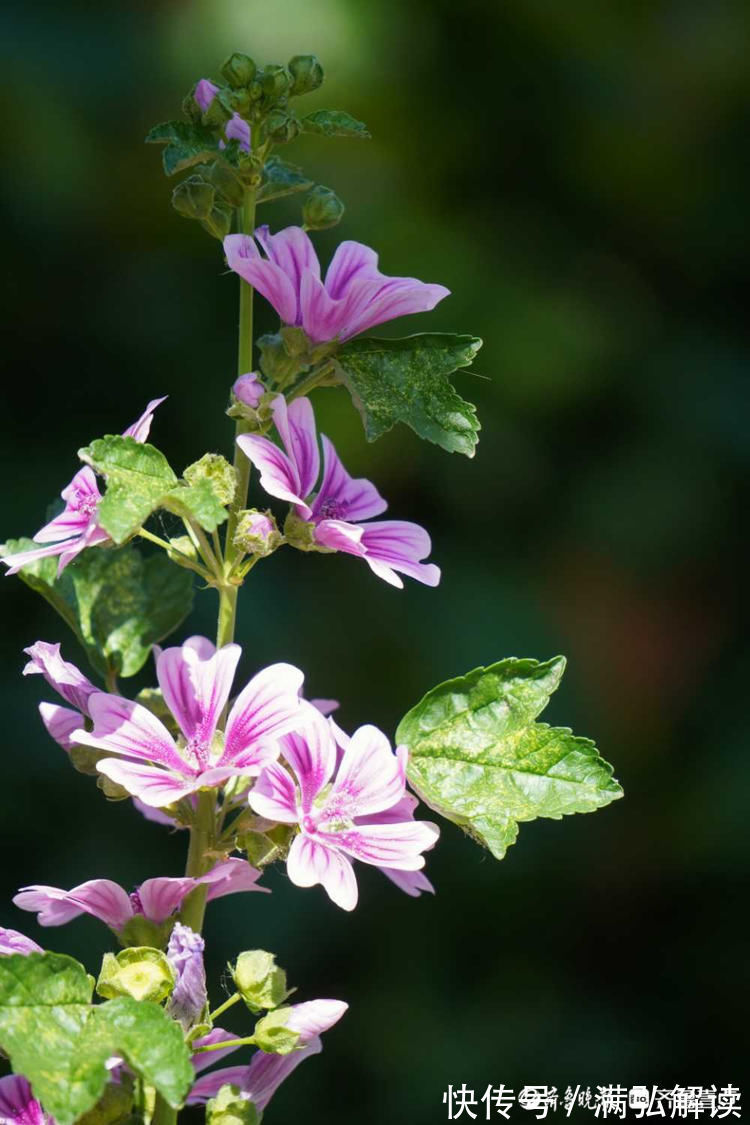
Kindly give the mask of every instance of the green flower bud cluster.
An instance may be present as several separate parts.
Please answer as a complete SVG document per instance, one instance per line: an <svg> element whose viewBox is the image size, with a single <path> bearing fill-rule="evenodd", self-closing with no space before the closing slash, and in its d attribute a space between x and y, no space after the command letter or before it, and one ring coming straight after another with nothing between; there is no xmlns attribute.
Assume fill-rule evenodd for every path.
<svg viewBox="0 0 750 1125"><path fill-rule="evenodd" d="M226 1084L221 1087L215 1097L206 1103L206 1125L260 1125L261 1115L254 1105L242 1092L237 1086Z"/></svg>

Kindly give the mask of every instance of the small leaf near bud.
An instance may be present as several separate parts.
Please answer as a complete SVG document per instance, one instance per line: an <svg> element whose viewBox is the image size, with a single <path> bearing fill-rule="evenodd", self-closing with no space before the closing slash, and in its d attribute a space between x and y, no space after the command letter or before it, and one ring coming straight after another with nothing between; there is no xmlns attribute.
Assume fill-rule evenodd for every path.
<svg viewBox="0 0 750 1125"><path fill-rule="evenodd" d="M287 143L295 139L301 131L299 122L295 116L284 109L279 108L271 111L265 119L263 126L265 137L278 143Z"/></svg>
<svg viewBox="0 0 750 1125"><path fill-rule="evenodd" d="M302 212L303 222L307 229L314 230L320 230L329 228L338 224L343 216L345 208L343 203L333 190L318 184L307 196L304 203Z"/></svg>
<svg viewBox="0 0 750 1125"><path fill-rule="evenodd" d="M201 220L201 224L208 233L222 242L231 229L233 214L233 209L229 206L225 204L217 203L212 209L210 213L205 219Z"/></svg>
<svg viewBox="0 0 750 1125"><path fill-rule="evenodd" d="M296 55L288 62L288 70L292 77L290 92L292 96L302 95L314 91L322 85L324 78L324 71L319 61L315 55Z"/></svg>
<svg viewBox="0 0 750 1125"><path fill-rule="evenodd" d="M287 341L280 333L263 335L258 341L258 346L260 350L260 364L263 374L279 388L287 384L309 366L300 352L291 354L286 345Z"/></svg>
<svg viewBox="0 0 750 1125"><path fill-rule="evenodd" d="M144 947L126 948L116 955L105 953L96 987L98 994L108 1000L120 996L129 996L138 1001L148 1000L159 1003L168 997L174 988L175 975L164 953L156 948Z"/></svg>
<svg viewBox="0 0 750 1125"><path fill-rule="evenodd" d="M101 776L96 768L97 762L101 760L106 756L106 752L97 750L83 745L73 744L70 749L69 756L71 763L76 771L88 776L99 777Z"/></svg>
<svg viewBox="0 0 750 1125"><path fill-rule="evenodd" d="M173 923L173 918L161 923L156 923L140 914L135 914L126 924L118 935L119 943L126 948L135 947L145 947L159 949L166 946Z"/></svg>
<svg viewBox="0 0 750 1125"><path fill-rule="evenodd" d="M253 1034L255 1043L262 1051L284 1055L288 1055L299 1046L300 1034L286 1025L292 1011L289 1006L271 1011L256 1024Z"/></svg>
<svg viewBox="0 0 750 1125"><path fill-rule="evenodd" d="M233 543L247 554L265 557L269 555L281 545L282 538L273 515L269 512L263 512L256 510L248 510L240 513Z"/></svg>
<svg viewBox="0 0 750 1125"><path fill-rule="evenodd" d="M241 952L234 966L228 966L236 987L249 1009L254 1013L277 1008L286 1000L290 993L287 988L286 973L276 964L274 955L263 950Z"/></svg>
<svg viewBox="0 0 750 1125"><path fill-rule="evenodd" d="M120 801L128 799L131 795L126 789L102 774L98 775L97 786L104 794L107 800L112 801Z"/></svg>
<svg viewBox="0 0 750 1125"><path fill-rule="evenodd" d="M172 194L172 205L179 214L188 219L205 220L210 215L215 202L215 191L213 186L199 176L190 176L176 186Z"/></svg>
<svg viewBox="0 0 750 1125"><path fill-rule="evenodd" d="M318 551L322 553L331 553L331 549L320 546L315 541L315 524L302 519L290 510L284 524L284 535L286 542L297 549L304 551Z"/></svg>
<svg viewBox="0 0 750 1125"><path fill-rule="evenodd" d="M206 1102L206 1125L260 1125L261 1115L251 1100L236 1086L226 1084L221 1087L215 1097Z"/></svg>
<svg viewBox="0 0 750 1125"><path fill-rule="evenodd" d="M290 76L283 66L272 64L265 67L259 77L262 93L268 101L275 101L288 91L290 84Z"/></svg>
<svg viewBox="0 0 750 1125"><path fill-rule="evenodd" d="M203 112L195 97L195 87L183 99L181 107L184 114L192 123L197 124L201 122Z"/></svg>
<svg viewBox="0 0 750 1125"><path fill-rule="evenodd" d="M237 843L246 852L249 864L254 867L261 868L286 857L292 837L292 829L286 825L279 825L264 831L252 830L245 833Z"/></svg>
<svg viewBox="0 0 750 1125"><path fill-rule="evenodd" d="M243 53L235 52L226 59L220 69L221 76L235 89L247 86L254 80L257 68L253 59Z"/></svg>
<svg viewBox="0 0 750 1125"><path fill-rule="evenodd" d="M210 170L209 175L211 184L220 196L233 207L237 208L243 205L245 197L245 186L241 178L235 171L222 161L216 161Z"/></svg>
<svg viewBox="0 0 750 1125"><path fill-rule="evenodd" d="M186 468L183 475L185 480L191 485L195 485L205 479L209 481L218 500L224 505L229 505L233 501L237 483L235 469L221 454L207 453L196 462Z"/></svg>
<svg viewBox="0 0 750 1125"><path fill-rule="evenodd" d="M212 99L205 110L202 116L202 124L213 129L222 129L231 118L232 111L226 103L227 99L221 96L221 90Z"/></svg>

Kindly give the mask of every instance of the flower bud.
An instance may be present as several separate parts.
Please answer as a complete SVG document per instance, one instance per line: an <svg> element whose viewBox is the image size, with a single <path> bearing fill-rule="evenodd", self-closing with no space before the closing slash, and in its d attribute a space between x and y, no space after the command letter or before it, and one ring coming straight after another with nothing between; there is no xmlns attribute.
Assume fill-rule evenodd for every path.
<svg viewBox="0 0 750 1125"><path fill-rule="evenodd" d="M216 497L222 505L228 505L233 501L237 485L236 474L231 464L221 454L207 453L196 462L186 468L183 475L185 480L191 485L197 485L200 481L205 480L209 482Z"/></svg>
<svg viewBox="0 0 750 1125"><path fill-rule="evenodd" d="M265 67L259 77L263 95L270 101L278 99L288 91L290 83L289 75L283 66L272 64Z"/></svg>
<svg viewBox="0 0 750 1125"><path fill-rule="evenodd" d="M320 230L332 227L339 223L345 211L344 204L333 190L318 184L307 196L304 203L302 212L303 222L307 229L314 230Z"/></svg>
<svg viewBox="0 0 750 1125"><path fill-rule="evenodd" d="M233 541L236 546L248 554L264 557L270 554L281 545L282 539L274 518L270 512L262 512L254 509L241 512L239 518Z"/></svg>
<svg viewBox="0 0 750 1125"><path fill-rule="evenodd" d="M231 87L236 88L247 86L254 80L257 68L253 59L243 53L235 52L226 59L219 70L221 74Z"/></svg>
<svg viewBox="0 0 750 1125"><path fill-rule="evenodd" d="M323 68L315 55L296 55L288 62L288 70L292 77L292 84L289 92L293 96L302 95L313 91L321 86L324 78Z"/></svg>
<svg viewBox="0 0 750 1125"><path fill-rule="evenodd" d="M304 551L320 551L326 554L330 549L320 547L315 541L315 524L304 520L291 510L284 523L284 537L289 544L297 549Z"/></svg>
<svg viewBox="0 0 750 1125"><path fill-rule="evenodd" d="M291 827L286 825L277 825L264 831L259 830L257 823L258 818L255 818L256 823L251 830L244 833L238 842L238 846L246 852L249 864L254 867L260 868L285 857L288 852L293 832Z"/></svg>
<svg viewBox="0 0 750 1125"><path fill-rule="evenodd" d="M286 110L278 108L271 111L265 119L264 126L265 136L278 143L286 143L295 139L300 131L300 125L298 120Z"/></svg>
<svg viewBox="0 0 750 1125"><path fill-rule="evenodd" d="M277 388L282 388L304 370L307 365L304 354L298 352L292 353L287 346L288 340L279 333L263 335L258 341L258 346L260 350L260 365L264 376L273 382Z"/></svg>
<svg viewBox="0 0 750 1125"><path fill-rule="evenodd" d="M207 1002L206 982L203 956L205 945L202 937L187 926L177 922L170 937L166 957L175 975L175 986L167 1006L167 1013L183 1026L183 1030L187 1031L205 1014Z"/></svg>
<svg viewBox="0 0 750 1125"><path fill-rule="evenodd" d="M191 176L177 185L172 194L172 205L179 214L188 219L205 220L210 215L215 202L215 194L214 187L199 176Z"/></svg>
<svg viewBox="0 0 750 1125"><path fill-rule="evenodd" d="M246 406L256 409L265 392L265 388L255 371L239 376L233 385L232 392L237 399Z"/></svg>
<svg viewBox="0 0 750 1125"><path fill-rule="evenodd" d="M138 1001L149 1000L159 1003L169 996L175 986L175 975L164 953L157 949L145 947L126 948L116 955L105 953L96 987L98 994L108 1000L120 996L129 996Z"/></svg>
<svg viewBox="0 0 750 1125"><path fill-rule="evenodd" d="M195 89L186 95L182 102L181 107L183 113L192 123L197 124L201 121L202 117L203 111L196 98Z"/></svg>
<svg viewBox="0 0 750 1125"><path fill-rule="evenodd" d="M231 119L232 113L231 109L226 105L224 100L226 95L218 93L211 100L204 111L202 118L202 123L209 128L223 128L227 122Z"/></svg>
<svg viewBox="0 0 750 1125"><path fill-rule="evenodd" d="M251 1100L236 1086L225 1084L219 1090L216 1096L206 1102L206 1125L260 1125L261 1115Z"/></svg>
<svg viewBox="0 0 750 1125"><path fill-rule="evenodd" d="M233 210L230 206L220 203L216 203L207 217L201 220L201 225L214 237L222 241L231 230L233 215Z"/></svg>
<svg viewBox="0 0 750 1125"><path fill-rule="evenodd" d="M292 1007L283 1007L271 1011L256 1024L253 1034L255 1044L264 1052L285 1055L289 1054L298 1047L300 1039L300 1033L291 1029L288 1024L292 1011Z"/></svg>
<svg viewBox="0 0 750 1125"><path fill-rule="evenodd" d="M255 1013L265 1010L278 1008L288 996L286 973L276 965L274 954L261 950L241 952L234 966L229 966L235 985L249 1009Z"/></svg>

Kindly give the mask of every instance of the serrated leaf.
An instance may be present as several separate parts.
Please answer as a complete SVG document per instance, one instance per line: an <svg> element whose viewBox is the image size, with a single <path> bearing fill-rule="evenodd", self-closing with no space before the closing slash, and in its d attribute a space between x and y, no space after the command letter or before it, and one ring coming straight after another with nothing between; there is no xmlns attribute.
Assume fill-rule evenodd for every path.
<svg viewBox="0 0 750 1125"><path fill-rule="evenodd" d="M134 675L144 665L152 646L175 630L192 609L193 581L189 572L173 565L162 554L145 558L134 544L119 549L93 548L84 552L57 577L57 559L40 559L19 570L19 577L53 606L73 630L84 647L93 666L103 677L112 672L124 677ZM32 545L30 540L17 540L7 545L16 552Z"/></svg>
<svg viewBox="0 0 750 1125"><path fill-rule="evenodd" d="M151 513L158 508L165 495L177 485L177 478L163 454L151 444L137 442L134 438L118 435L108 435L79 450L79 457L107 479L107 491L98 506L97 514L100 525L118 545L123 543L141 527Z"/></svg>
<svg viewBox="0 0 750 1125"><path fill-rule="evenodd" d="M534 721L559 683L566 665L563 657L547 661L508 659L440 685L427 694L401 721L395 739L410 750L408 776L413 788L429 806L463 827L500 860L517 836L517 823L541 817L557 819L567 814L593 811L622 796L622 790L592 741L575 736L566 728L556 728Z"/></svg>
<svg viewBox="0 0 750 1125"><path fill-rule="evenodd" d="M344 111L336 110L320 109L308 114L301 119L303 132L320 134L330 136L351 137L365 139L369 138L370 134L365 124L359 121Z"/></svg>
<svg viewBox="0 0 750 1125"><path fill-rule="evenodd" d="M399 422L405 423L420 437L435 443L448 451L473 457L480 427L474 406L460 397L449 381L449 376L459 369L470 365L482 344L481 340L471 336L431 333L393 339L356 338L343 345L336 357L342 380L348 388L361 415L368 440L373 441Z"/></svg>
<svg viewBox="0 0 750 1125"><path fill-rule="evenodd" d="M68 956L50 953L0 957L0 1045L10 1058L14 1071L25 1074L47 1113L54 1115L59 1125L69 1125L96 1105L110 1076L105 1061L115 1054L124 1056L129 1065L175 1109L181 1105L194 1077L182 1031L157 1004L120 998L98 1006L91 1006L92 981L83 966Z"/></svg>
<svg viewBox="0 0 750 1125"><path fill-rule="evenodd" d="M295 193L307 191L313 186L313 181L304 175L299 167L284 161L278 157L272 156L265 162L262 181L256 196L257 203L266 202Z"/></svg>
<svg viewBox="0 0 750 1125"><path fill-rule="evenodd" d="M211 130L202 125L179 121L169 121L157 125L149 131L145 139L146 143L165 143L166 147L163 154L163 163L165 174L169 176L198 164L207 162L214 159L219 149L218 141Z"/></svg>
<svg viewBox="0 0 750 1125"><path fill-rule="evenodd" d="M190 485L181 485L169 492L163 501L163 506L179 515L195 519L205 531L212 532L227 518L227 512L218 495L214 485L208 478L203 478Z"/></svg>

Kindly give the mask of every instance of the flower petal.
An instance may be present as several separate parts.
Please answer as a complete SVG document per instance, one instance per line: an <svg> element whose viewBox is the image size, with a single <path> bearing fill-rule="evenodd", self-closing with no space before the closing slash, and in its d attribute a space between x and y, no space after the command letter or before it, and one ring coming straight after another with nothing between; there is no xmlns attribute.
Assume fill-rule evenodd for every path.
<svg viewBox="0 0 750 1125"><path fill-rule="evenodd" d="M236 438L237 444L260 474L260 485L270 495L290 503L300 504L309 512L304 500L296 467L288 455L269 439L258 435L244 434Z"/></svg>
<svg viewBox="0 0 750 1125"><path fill-rule="evenodd" d="M429 586L437 586L440 580L440 570L435 564L424 564L419 561L430 553L431 543L429 536L423 528L416 524L404 521L378 521L364 525L361 544L366 562L377 575L390 583L399 587L403 585L395 572L401 572Z"/></svg>
<svg viewBox="0 0 750 1125"><path fill-rule="evenodd" d="M214 99L218 91L218 86L208 79L202 78L196 85L193 93L194 99L204 114Z"/></svg>
<svg viewBox="0 0 750 1125"><path fill-rule="evenodd" d="M205 746L210 746L221 713L228 700L234 676L241 654L241 647L236 644L226 645L217 651L206 638L190 637L182 646L164 649L156 659L157 676L165 701L177 720L186 739L197 739Z"/></svg>
<svg viewBox="0 0 750 1125"><path fill-rule="evenodd" d="M238 857L230 857L215 865L207 874L198 878L196 882L208 884L208 890L206 898L209 902L231 894L248 891L255 891L270 893L268 888L257 886L257 882L262 873L257 869L253 867L245 860Z"/></svg>
<svg viewBox="0 0 750 1125"><path fill-rule="evenodd" d="M0 954L26 954L34 952L43 952L43 948L35 942L18 931L8 928L0 927ZM2 1104L0 1100L0 1115L2 1112ZM0 1080L0 1083L5 1080Z"/></svg>
<svg viewBox="0 0 750 1125"><path fill-rule="evenodd" d="M131 437L138 442L142 443L146 442L149 435L154 412L159 405L166 400L167 396L162 396L149 402L142 415L124 431L122 436L127 437Z"/></svg>
<svg viewBox="0 0 750 1125"><path fill-rule="evenodd" d="M109 752L161 764L189 777L193 771L178 753L174 740L164 725L148 709L137 703L119 696L97 692L89 697L89 711L95 727L91 732L77 731L73 741Z"/></svg>
<svg viewBox="0 0 750 1125"><path fill-rule="evenodd" d="M450 290L441 285L424 283L412 278L387 278L379 288L371 282L359 283L366 287L366 301L358 302L358 308L353 303L347 314L347 322L342 336L347 339L382 323L404 316L431 310L442 300L450 294Z"/></svg>
<svg viewBox="0 0 750 1125"><path fill-rule="evenodd" d="M298 730L285 736L281 744L281 753L293 770L299 783L301 798L301 807L303 814L309 813L316 798L330 779L336 766L336 746L329 724L319 712L309 704L303 703L301 709L301 723Z"/></svg>
<svg viewBox="0 0 750 1125"><path fill-rule="evenodd" d="M404 871L383 867L379 867L383 874L410 897L418 897L424 892L435 894L435 888L421 870L413 871Z"/></svg>
<svg viewBox="0 0 750 1125"><path fill-rule="evenodd" d="M338 1022L348 1009L348 1004L342 1001L331 999L318 999L293 1005L286 1026L300 1035L300 1042L307 1042L312 1038L328 1030Z"/></svg>
<svg viewBox="0 0 750 1125"><path fill-rule="evenodd" d="M43 926L55 926L63 924L83 913L91 914L115 930L121 930L133 915L133 909L128 895L121 886L108 879L94 879L79 885L68 891L44 885L33 885L23 888L14 896L13 901L19 908L37 913L37 922Z"/></svg>
<svg viewBox="0 0 750 1125"><path fill-rule="evenodd" d="M355 817L364 816L388 809L403 797L405 790L406 751L394 754L386 736L374 726L367 725L359 728L353 735L345 751L332 788L327 798L321 814L324 818L342 816Z"/></svg>
<svg viewBox="0 0 750 1125"><path fill-rule="evenodd" d="M83 727L83 720L80 712L69 708L54 704L43 702L39 704L39 712L46 730L51 736L66 752L70 751L74 743L70 736Z"/></svg>
<svg viewBox="0 0 750 1125"><path fill-rule="evenodd" d="M357 883L350 861L332 846L317 842L302 834L294 838L287 861L287 873L291 881L297 886L308 887L321 883L332 901L343 909L349 911L353 910L357 903L358 895Z"/></svg>
<svg viewBox="0 0 750 1125"><path fill-rule="evenodd" d="M97 762L97 770L127 790L132 796L137 798L146 805L157 808L167 806L197 791L204 783L202 777L194 778L186 778L172 771L138 762L112 758L108 758Z"/></svg>
<svg viewBox="0 0 750 1125"><path fill-rule="evenodd" d="M420 870L424 865L422 852L434 846L439 835L437 827L429 822L409 821L398 824L388 823L357 826L349 831L340 831L335 833L321 832L321 837L328 845L336 847L360 861L377 866L409 871Z"/></svg>
<svg viewBox="0 0 750 1125"><path fill-rule="evenodd" d="M275 425L287 452L296 467L300 494L304 499L311 493L316 484L320 469L320 458L314 414L310 399L304 398L295 399L288 407L282 394L273 399L272 408Z"/></svg>
<svg viewBox="0 0 750 1125"><path fill-rule="evenodd" d="M24 566L43 558L60 556L66 549L80 542L79 537L62 542L52 543L45 546L11 554L7 553L3 549L0 553L0 559L7 567L6 576L14 575Z"/></svg>
<svg viewBox="0 0 750 1125"><path fill-rule="evenodd" d="M198 884L199 880L189 877L158 877L145 880L137 889L144 916L148 919L158 924L163 922L180 907L184 899Z"/></svg>
<svg viewBox="0 0 750 1125"><path fill-rule="evenodd" d="M274 235L270 234L269 227L265 225L256 229L255 238L265 252L269 260L277 265L289 279L295 292L299 294L303 272L308 271L315 277L320 277L320 264L311 240L308 235L301 227L291 226L281 230Z"/></svg>
<svg viewBox="0 0 750 1125"><path fill-rule="evenodd" d="M257 290L274 308L283 322L292 325L297 322L298 295L292 281L275 262L268 261L261 256L252 237L242 234L233 234L225 237L223 245L229 267Z"/></svg>
<svg viewBox="0 0 750 1125"><path fill-rule="evenodd" d="M287 769L277 762L266 767L260 774L248 797L249 806L259 815L270 821L285 823L297 823L299 817L296 788L292 777Z"/></svg>
<svg viewBox="0 0 750 1125"><path fill-rule="evenodd" d="M250 775L268 762L268 742L272 743L274 756L279 752L275 742L281 735L295 728L300 720L301 701L299 697L304 678L303 672L291 665L277 662L255 675L236 699L228 718L225 740L225 750L218 764L243 766Z"/></svg>
<svg viewBox="0 0 750 1125"><path fill-rule="evenodd" d="M378 271L378 255L373 249L357 241L347 240L339 244L328 267L325 279L325 290L333 300L338 300L344 297L356 281L380 279L384 276Z"/></svg>
<svg viewBox="0 0 750 1125"><path fill-rule="evenodd" d="M38 641L23 651L31 658L22 671L24 675L41 674L50 685L71 705L84 714L88 715L88 699L98 690L76 666L63 660L60 654L60 644L52 644L42 641Z"/></svg>
<svg viewBox="0 0 750 1125"><path fill-rule="evenodd" d="M0 1125L43 1125L48 1119L40 1104L34 1097L28 1080L21 1075L10 1074L0 1078ZM51 1125L53 1125L53 1119L49 1119Z"/></svg>
<svg viewBox="0 0 750 1125"><path fill-rule="evenodd" d="M332 443L326 436L322 435L324 454L324 474L318 493L312 506L312 517L331 518L354 522L369 519L383 513L387 507L387 503L379 494L374 484L364 478L352 478L344 467Z"/></svg>
<svg viewBox="0 0 750 1125"><path fill-rule="evenodd" d="M224 1042L231 1042L236 1041L238 1037L237 1032L231 1032L215 1026L209 1033L192 1041L191 1046L194 1052L191 1058L191 1063L196 1074L204 1070L209 1066L239 1049L235 1046L209 1052L199 1052L197 1048ZM240 1068L243 1072L247 1072L247 1065Z"/></svg>

